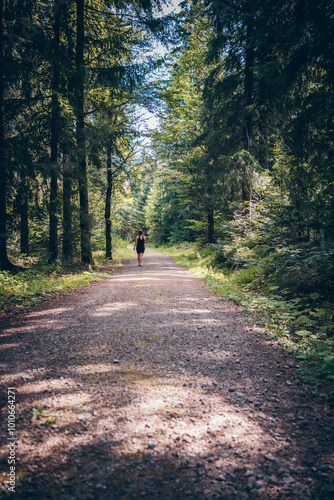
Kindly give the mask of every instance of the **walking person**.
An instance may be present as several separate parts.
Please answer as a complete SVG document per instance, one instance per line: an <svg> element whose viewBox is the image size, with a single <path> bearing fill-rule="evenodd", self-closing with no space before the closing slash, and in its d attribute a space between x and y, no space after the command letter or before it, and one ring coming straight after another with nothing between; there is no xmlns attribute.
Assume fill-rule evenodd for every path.
<svg viewBox="0 0 334 500"><path fill-rule="evenodd" d="M142 264L145 248L146 238L143 234L143 230L139 230L135 243L133 251L134 250L136 249L137 252L138 266L142 266Z"/></svg>

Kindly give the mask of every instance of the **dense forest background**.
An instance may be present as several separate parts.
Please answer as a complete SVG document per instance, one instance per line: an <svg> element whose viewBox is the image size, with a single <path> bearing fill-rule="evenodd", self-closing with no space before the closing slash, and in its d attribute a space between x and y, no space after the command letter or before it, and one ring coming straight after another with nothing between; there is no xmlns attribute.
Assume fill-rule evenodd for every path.
<svg viewBox="0 0 334 500"><path fill-rule="evenodd" d="M84 264L92 262L91 251L103 245L111 258L111 233L129 239L141 225L151 241L158 243L193 241L219 245L217 260L229 259L226 244L237 246L238 266L252 258L253 253L269 254L280 249L282 253L319 249L323 252L313 266L322 265L332 247L334 199L333 138L333 1L292 1L204 1L182 2L178 15L164 16L159 3L60 0L52 2L1 0L1 125L0 129L1 191L1 263L3 268L10 268L19 248L22 254L47 256L50 260L80 258ZM147 135L142 128L140 113L146 107L160 117L158 127ZM163 58L155 49L158 41L166 46ZM244 258L240 249L240 239L245 245Z"/></svg>
<svg viewBox="0 0 334 500"><path fill-rule="evenodd" d="M192 259L205 258L205 267L238 274L239 283L258 293L273 293L287 319L298 318L300 336L323 338L332 349L334 285L333 251L334 237L334 2L330 0L239 0L191 0L181 2L176 10L157 0L108 1L104 0L0 0L0 262L3 270L18 272L19 262L79 262L94 265L93 253L102 249L107 259L113 258L113 239L130 241L141 227L151 245L193 245ZM153 129L144 125L147 110L159 120Z"/></svg>
<svg viewBox="0 0 334 500"><path fill-rule="evenodd" d="M1 170L0 241L0 260L2 269L13 269L16 253L47 258L52 262L59 258L69 261L80 257L83 264L92 264L92 246L100 245L101 235L108 257L112 257L111 224L115 217L115 202L134 178L138 161L135 157L140 149L139 113L137 107L150 100L151 91L147 75L159 65L159 57L152 52L153 43L162 43L167 39L170 22L165 16L159 15L160 3L147 1L119 2L78 0L34 1L1 0L0 73L0 166Z"/></svg>

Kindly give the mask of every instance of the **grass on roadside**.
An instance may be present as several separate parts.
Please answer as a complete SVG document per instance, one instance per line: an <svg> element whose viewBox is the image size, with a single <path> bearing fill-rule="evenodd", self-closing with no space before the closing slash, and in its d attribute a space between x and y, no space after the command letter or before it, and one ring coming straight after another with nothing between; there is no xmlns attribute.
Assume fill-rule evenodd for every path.
<svg viewBox="0 0 334 500"><path fill-rule="evenodd" d="M93 252L93 258L95 266L93 266L101 271L105 268L110 268L111 270L120 265L124 259L131 259L135 256L134 252L127 248L128 244L125 242L117 240L117 245L113 250L113 261L106 260L105 255L105 251L103 250Z"/></svg>
<svg viewBox="0 0 334 500"><path fill-rule="evenodd" d="M113 261L106 260L104 251L93 252L94 265L92 269L76 264L63 263L60 261L50 264L42 261L32 265L33 266L14 275L5 271L0 271L0 313L9 312L13 310L27 310L32 306L44 301L57 294L75 289L103 279L110 275L114 269L120 266L123 259L133 258L133 252L127 249L127 243L117 241L117 245L113 252Z"/></svg>
<svg viewBox="0 0 334 500"><path fill-rule="evenodd" d="M163 245L155 246L157 245L150 245L149 248L158 252L174 257L179 257L182 255L186 256L190 253L193 253L195 250L195 245L191 243L184 243L177 245L173 246Z"/></svg>

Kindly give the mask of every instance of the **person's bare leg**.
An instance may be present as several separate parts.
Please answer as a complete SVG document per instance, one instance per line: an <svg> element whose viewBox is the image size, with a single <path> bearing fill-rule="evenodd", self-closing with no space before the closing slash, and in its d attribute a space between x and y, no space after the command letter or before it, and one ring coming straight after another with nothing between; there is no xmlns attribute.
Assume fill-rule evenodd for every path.
<svg viewBox="0 0 334 500"><path fill-rule="evenodd" d="M137 253L137 255L138 267L140 264L140 255L142 255Z"/></svg>

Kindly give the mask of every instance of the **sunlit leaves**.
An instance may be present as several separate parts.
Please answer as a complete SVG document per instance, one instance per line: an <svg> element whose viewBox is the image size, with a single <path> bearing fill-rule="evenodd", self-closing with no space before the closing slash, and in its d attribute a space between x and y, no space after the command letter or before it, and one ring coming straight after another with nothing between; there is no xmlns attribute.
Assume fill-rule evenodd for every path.
<svg viewBox="0 0 334 500"><path fill-rule="evenodd" d="M54 294L62 291L71 290L105 278L109 274L102 272L92 271L90 272L86 271L82 273L80 269L70 269L63 268L59 263L52 266L41 266L37 269L33 270L26 270L15 275L9 273L4 271L0 273L0 312L12 309L26 309L50 297Z"/></svg>

